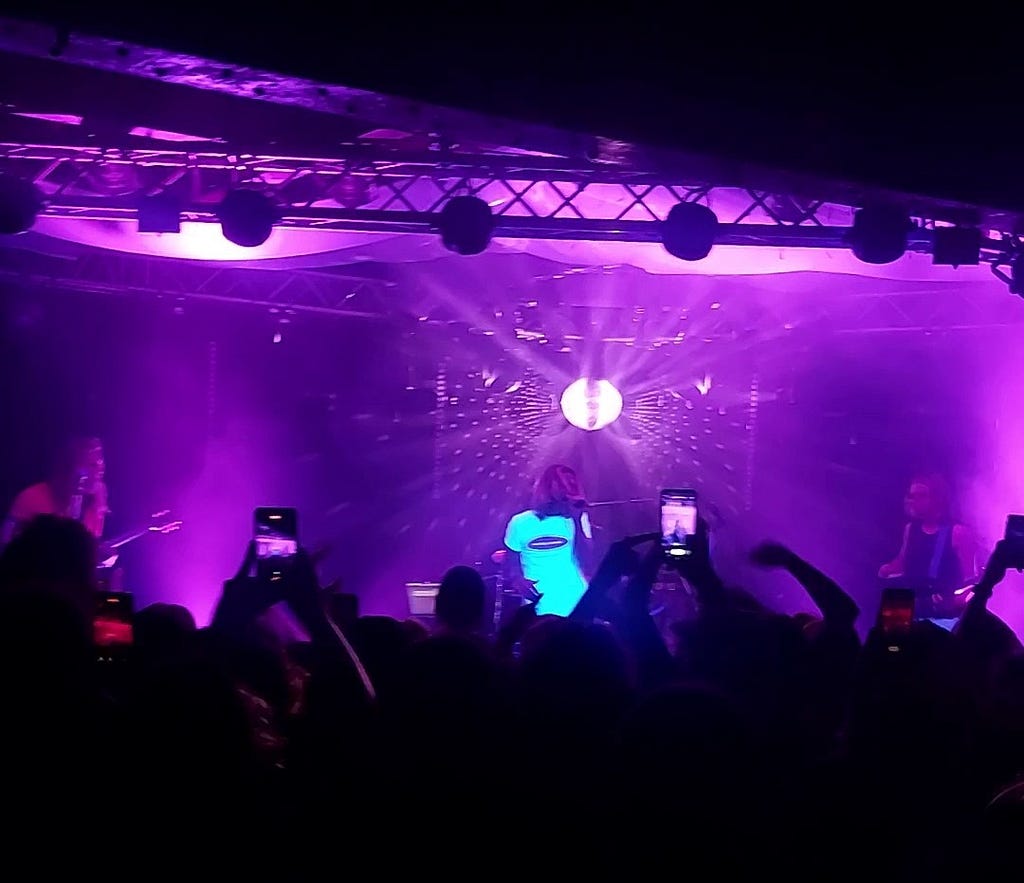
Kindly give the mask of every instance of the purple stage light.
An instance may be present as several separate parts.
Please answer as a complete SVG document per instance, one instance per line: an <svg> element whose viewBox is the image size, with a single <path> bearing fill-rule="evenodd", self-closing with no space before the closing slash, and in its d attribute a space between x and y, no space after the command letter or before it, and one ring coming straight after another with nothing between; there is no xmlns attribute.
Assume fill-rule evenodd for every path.
<svg viewBox="0 0 1024 883"><path fill-rule="evenodd" d="M586 431L594 431L599 430L615 422L621 414L623 407L622 395L609 380L602 379L580 378L569 385L564 391L560 400L560 405L563 415L570 424Z"/></svg>

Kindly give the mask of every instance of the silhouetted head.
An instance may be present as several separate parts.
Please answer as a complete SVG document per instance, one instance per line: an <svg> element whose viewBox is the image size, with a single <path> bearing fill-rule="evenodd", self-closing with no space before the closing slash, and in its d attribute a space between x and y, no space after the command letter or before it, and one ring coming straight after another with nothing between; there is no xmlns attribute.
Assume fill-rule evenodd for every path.
<svg viewBox="0 0 1024 883"><path fill-rule="evenodd" d="M72 520L50 515L41 515L29 522L4 550L0 558L0 587L6 590L11 589L44 590L69 600L84 615L91 618L95 603L96 544L94 539L82 524Z"/></svg>
<svg viewBox="0 0 1024 883"><path fill-rule="evenodd" d="M196 623L190 611L181 605L162 603L154 603L140 610L134 617L134 637L137 654L150 660L166 660L180 657L190 646L196 634Z"/></svg>
<svg viewBox="0 0 1024 883"><path fill-rule="evenodd" d="M523 639L520 674L529 713L552 733L556 730L589 731L597 735L614 721L625 708L631 693L629 665L622 648L609 629L595 625L586 625L559 618L540 620Z"/></svg>
<svg viewBox="0 0 1024 883"><path fill-rule="evenodd" d="M539 516L570 516L584 507L587 502L577 475L573 469L564 465L553 465L545 469L535 485L533 496L533 509Z"/></svg>
<svg viewBox="0 0 1024 883"><path fill-rule="evenodd" d="M60 695L66 699L69 690L76 691L86 682L91 671L92 653L91 620L65 598L41 588L28 588L14 588L0 593L0 621L2 628L0 639L0 691L9 696L13 692L44 704Z"/></svg>
<svg viewBox="0 0 1024 883"><path fill-rule="evenodd" d="M435 614L441 625L454 632L468 632L480 629L483 624L486 592L484 582L478 571L468 566L457 566L450 569L443 577L436 599Z"/></svg>

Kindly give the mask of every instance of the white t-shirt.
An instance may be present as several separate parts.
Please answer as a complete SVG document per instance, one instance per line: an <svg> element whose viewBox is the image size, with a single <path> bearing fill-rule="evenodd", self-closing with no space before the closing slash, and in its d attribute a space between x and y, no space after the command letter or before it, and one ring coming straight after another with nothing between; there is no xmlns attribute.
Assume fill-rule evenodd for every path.
<svg viewBox="0 0 1024 883"><path fill-rule="evenodd" d="M511 517L506 530L505 544L510 550L519 554L524 577L528 580L536 583L536 591L542 595L537 605L537 613L570 616L588 587L575 559L574 546L576 527L573 519L561 516L540 517L531 509Z"/></svg>

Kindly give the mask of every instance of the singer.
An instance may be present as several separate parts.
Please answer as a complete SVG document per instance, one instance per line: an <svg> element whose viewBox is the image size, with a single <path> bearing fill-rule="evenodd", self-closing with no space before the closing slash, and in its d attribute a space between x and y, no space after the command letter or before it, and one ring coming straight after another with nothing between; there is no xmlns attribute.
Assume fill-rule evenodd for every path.
<svg viewBox="0 0 1024 883"><path fill-rule="evenodd" d="M99 539L102 535L107 513L107 490L104 481L105 466L102 442L97 438L75 438L66 445L54 465L49 479L26 488L18 494L3 525L0 544L6 544L25 523L40 515L58 515L80 521L93 536Z"/></svg>
<svg viewBox="0 0 1024 883"><path fill-rule="evenodd" d="M586 508L586 500L575 471L565 465L554 465L547 468L536 482L531 509L512 516L506 528L505 545L511 553L508 557L511 581L527 599L537 599L536 612L540 615L549 614L566 617L570 615L586 591L587 583L582 573L577 552L577 536L584 542L593 538Z"/></svg>

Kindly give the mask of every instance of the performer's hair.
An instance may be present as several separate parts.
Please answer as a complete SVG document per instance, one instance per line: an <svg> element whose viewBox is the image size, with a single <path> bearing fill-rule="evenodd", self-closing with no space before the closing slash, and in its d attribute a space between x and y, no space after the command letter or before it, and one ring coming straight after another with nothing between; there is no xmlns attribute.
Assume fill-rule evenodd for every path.
<svg viewBox="0 0 1024 883"><path fill-rule="evenodd" d="M574 470L568 466L557 464L546 468L537 481L534 488L532 508L540 516L561 514L567 506L580 505L585 501L581 485Z"/></svg>
<svg viewBox="0 0 1024 883"><path fill-rule="evenodd" d="M74 492L78 479L76 471L84 456L93 448L102 444L100 439L95 436L78 436L68 439L57 453L52 466L50 482L61 506L69 500Z"/></svg>
<svg viewBox="0 0 1024 883"><path fill-rule="evenodd" d="M943 518L950 517L952 513L952 490L949 482L942 474L935 472L923 472L915 475L910 484L921 484L928 487L931 498Z"/></svg>

